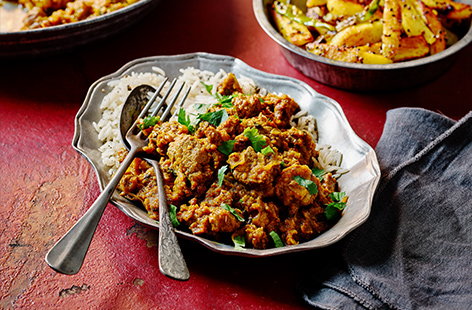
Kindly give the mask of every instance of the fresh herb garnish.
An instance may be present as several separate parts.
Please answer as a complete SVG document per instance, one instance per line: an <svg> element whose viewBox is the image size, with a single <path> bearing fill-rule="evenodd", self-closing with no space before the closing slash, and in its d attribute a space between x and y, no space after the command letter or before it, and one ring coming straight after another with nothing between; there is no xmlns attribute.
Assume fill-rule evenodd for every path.
<svg viewBox="0 0 472 310"><path fill-rule="evenodd" d="M327 172L325 170L316 168L312 168L311 170L314 175L319 179L321 179Z"/></svg>
<svg viewBox="0 0 472 310"><path fill-rule="evenodd" d="M205 87L205 88L207 92L211 95L213 95L212 93L213 85L210 85L203 82L200 83Z"/></svg>
<svg viewBox="0 0 472 310"><path fill-rule="evenodd" d="M271 153L274 153L274 150L269 146L266 147L261 150L261 153L266 156Z"/></svg>
<svg viewBox="0 0 472 310"><path fill-rule="evenodd" d="M227 165L220 167L217 173L217 177L218 179L217 183L221 188L224 178L224 177L228 168L228 165Z"/></svg>
<svg viewBox="0 0 472 310"><path fill-rule="evenodd" d="M178 219L177 218L177 207L175 205L171 204L169 206L169 216L173 226L176 227L180 225L180 223Z"/></svg>
<svg viewBox="0 0 472 310"><path fill-rule="evenodd" d="M234 208L233 208L227 204L223 203L222 205L221 203L221 207L226 210L230 212L233 216L235 216L238 221L243 222L245 221L244 218L239 215Z"/></svg>
<svg viewBox="0 0 472 310"><path fill-rule="evenodd" d="M245 240L244 236L240 235L234 235L233 237L232 235L232 240L236 249L240 249L245 247Z"/></svg>
<svg viewBox="0 0 472 310"><path fill-rule="evenodd" d="M294 176L293 179L300 185L306 188L311 195L318 193L318 188L315 182L312 181L304 178L300 176Z"/></svg>
<svg viewBox="0 0 472 310"><path fill-rule="evenodd" d="M178 122L183 125L187 127L190 133L193 133L195 130L196 129L194 125L192 124L191 123L190 117L186 114L186 112L182 107L179 111L178 116Z"/></svg>
<svg viewBox="0 0 472 310"><path fill-rule="evenodd" d="M340 211L342 211L346 206L346 198L345 200L346 195L345 192L334 192L329 195L333 202L327 205L326 205L324 213L327 220L332 221L338 219L340 215Z"/></svg>
<svg viewBox="0 0 472 310"><path fill-rule="evenodd" d="M215 92L214 94L212 93L213 89L213 85L206 84L202 82L207 92L218 100L218 104L224 108L231 108L233 107L232 100L235 96L234 94L228 96L224 95L219 94L221 93Z"/></svg>
<svg viewBox="0 0 472 310"><path fill-rule="evenodd" d="M236 141L234 140L227 140L229 141L224 141L217 149L222 153L228 156L229 155L233 152L234 145Z"/></svg>
<svg viewBox="0 0 472 310"><path fill-rule="evenodd" d="M256 152L260 152L265 145L267 144L265 138L264 140L264 136L259 134L258 130L255 128L246 128L243 133L251 142L252 146Z"/></svg>
<svg viewBox="0 0 472 310"><path fill-rule="evenodd" d="M160 118L161 117L155 116L148 116L143 119L141 124L138 124L138 128L141 130L142 130L146 129L155 125L159 122Z"/></svg>
<svg viewBox="0 0 472 310"><path fill-rule="evenodd" d="M269 234L272 239L276 248L285 246L280 237L275 231L271 231Z"/></svg>
<svg viewBox="0 0 472 310"><path fill-rule="evenodd" d="M222 123L228 118L228 115L225 109L221 109L214 112L210 112L198 115L198 119L203 120L208 122L216 127L217 127Z"/></svg>

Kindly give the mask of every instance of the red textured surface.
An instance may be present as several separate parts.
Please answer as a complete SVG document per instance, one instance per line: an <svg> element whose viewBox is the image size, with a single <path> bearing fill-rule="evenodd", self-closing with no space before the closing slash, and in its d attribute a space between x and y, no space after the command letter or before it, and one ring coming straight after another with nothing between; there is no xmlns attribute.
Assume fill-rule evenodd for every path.
<svg viewBox="0 0 472 310"><path fill-rule="evenodd" d="M316 272L318 257L333 254L330 248L311 252L261 259L252 259L222 256L185 240L180 241L191 272L190 281L180 282L169 279L159 273L156 251L156 233L139 226L111 205L106 209L80 274L72 276L58 275L44 263L44 254L85 211L99 193L95 175L87 161L71 148L74 118L90 85L99 78L116 70L129 61L138 57L196 52L208 52L238 57L253 67L269 72L294 77L306 82L319 92L335 99L341 104L353 128L359 136L374 147L380 137L387 109L404 106L417 106L427 108L457 119L471 109L471 46L464 50L456 63L444 76L425 86L395 93L373 94L352 93L322 85L304 76L291 67L283 58L277 46L258 26L252 11L251 1L232 0L220 1L201 0L197 1L164 1L146 18L117 36L58 56L26 60L0 61L0 178L0 308L35 309L301 309L305 307L297 291L297 285L307 271Z"/></svg>

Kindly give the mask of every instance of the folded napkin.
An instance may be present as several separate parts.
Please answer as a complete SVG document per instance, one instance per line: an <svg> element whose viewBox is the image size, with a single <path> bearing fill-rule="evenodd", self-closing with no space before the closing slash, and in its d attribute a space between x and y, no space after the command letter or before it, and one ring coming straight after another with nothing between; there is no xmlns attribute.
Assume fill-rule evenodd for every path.
<svg viewBox="0 0 472 310"><path fill-rule="evenodd" d="M389 110L383 134L376 148L382 172L382 177L374 199L371 215L365 223L351 234L340 244L341 261L324 261L322 271L312 271L301 287L304 299L311 305L323 309L472 309L472 111L457 122L443 116L423 109L409 108Z"/></svg>

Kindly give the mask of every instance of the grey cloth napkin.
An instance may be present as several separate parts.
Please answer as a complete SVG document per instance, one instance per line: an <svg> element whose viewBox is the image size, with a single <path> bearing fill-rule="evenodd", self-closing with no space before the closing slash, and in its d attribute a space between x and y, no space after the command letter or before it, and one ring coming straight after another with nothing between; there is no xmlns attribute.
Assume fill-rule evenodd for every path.
<svg viewBox="0 0 472 310"><path fill-rule="evenodd" d="M312 272L301 287L304 299L311 305L323 309L472 309L472 111L456 122L439 114L416 108L400 108L388 111L385 127L376 149L382 173L382 177L374 199L371 215L367 221L344 240L339 246L341 260L323 262L323 270Z"/></svg>

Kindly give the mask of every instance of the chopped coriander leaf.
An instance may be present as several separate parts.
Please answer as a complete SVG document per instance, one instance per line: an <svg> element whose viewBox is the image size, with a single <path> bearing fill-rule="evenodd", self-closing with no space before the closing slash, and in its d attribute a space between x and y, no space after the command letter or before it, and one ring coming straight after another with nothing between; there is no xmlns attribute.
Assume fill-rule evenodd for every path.
<svg viewBox="0 0 472 310"><path fill-rule="evenodd" d="M222 110L217 110L219 111L205 113L198 116L198 119L203 120L208 122L216 127L217 127L222 123L228 118L228 115L225 109L220 109Z"/></svg>
<svg viewBox="0 0 472 310"><path fill-rule="evenodd" d="M280 168L283 169L286 167L286 164L283 160L280 164Z"/></svg>
<svg viewBox="0 0 472 310"><path fill-rule="evenodd" d="M235 96L234 94L229 96L218 94L220 93L216 93L215 96L221 106L225 108L231 108L235 106L232 104L232 100Z"/></svg>
<svg viewBox="0 0 472 310"><path fill-rule="evenodd" d="M171 204L169 206L169 216L172 223L174 227L176 227L180 225L180 223L177 218L177 207L175 205Z"/></svg>
<svg viewBox="0 0 472 310"><path fill-rule="evenodd" d="M266 147L261 150L261 153L266 156L271 153L274 153L274 150L269 146Z"/></svg>
<svg viewBox="0 0 472 310"><path fill-rule="evenodd" d="M229 155L233 152L234 145L236 141L234 140L227 140L229 141L224 141L217 149L222 153L228 156Z"/></svg>
<svg viewBox="0 0 472 310"><path fill-rule="evenodd" d="M337 220L340 216L340 211L344 210L346 206L346 202L344 198L346 197L346 196L345 192L334 192L329 195L329 196L333 201L333 202L327 205L326 205L324 213L326 218L330 221Z"/></svg>
<svg viewBox="0 0 472 310"><path fill-rule="evenodd" d="M228 95L230 96L222 95L217 92L214 94L212 93L213 89L213 85L206 84L202 82L201 81L202 84L205 88L207 92L218 100L218 102L222 107L227 108L231 108L233 107L232 100L235 96L236 95Z"/></svg>
<svg viewBox="0 0 472 310"><path fill-rule="evenodd" d="M318 188L315 182L306 179L301 177L302 176L294 176L293 179L300 185L306 188L311 195L318 193Z"/></svg>
<svg viewBox="0 0 472 310"><path fill-rule="evenodd" d="M284 244L280 237L275 231L271 231L269 234L272 239L276 248L285 246L284 245Z"/></svg>
<svg viewBox="0 0 472 310"><path fill-rule="evenodd" d="M256 128L246 128L243 133L251 142L252 146L256 152L260 152L265 145L267 144L262 134L261 136Z"/></svg>
<svg viewBox="0 0 472 310"><path fill-rule="evenodd" d="M227 204L223 203L222 205L221 203L221 207L226 210L230 212L233 216L235 216L238 221L243 222L245 221L244 218L239 215L234 208L233 208Z"/></svg>
<svg viewBox="0 0 472 310"><path fill-rule="evenodd" d="M179 111L178 116L178 122L188 128L189 132L193 133L195 130L196 129L194 125L191 124L191 121L189 117L186 113L186 112L182 107Z"/></svg>
<svg viewBox="0 0 472 310"><path fill-rule="evenodd" d="M334 202L342 202L343 198L347 197L345 192L332 192L329 196L333 201Z"/></svg>
<svg viewBox="0 0 472 310"><path fill-rule="evenodd" d="M311 169L313 174L319 179L321 179L327 172L325 170L316 168L313 168Z"/></svg>
<svg viewBox="0 0 472 310"><path fill-rule="evenodd" d="M218 180L217 182L218 186L220 186L221 188L224 178L224 177L228 168L228 165L224 165L226 166L223 166L218 170L217 175Z"/></svg>
<svg viewBox="0 0 472 310"><path fill-rule="evenodd" d="M329 221L333 221L339 218L339 210L333 206L331 205L327 205L324 211L324 214L327 220Z"/></svg>
<svg viewBox="0 0 472 310"><path fill-rule="evenodd" d="M206 84L203 82L200 83L205 87L205 88L208 93L212 95L213 95L212 93L213 85Z"/></svg>
<svg viewBox="0 0 472 310"><path fill-rule="evenodd" d="M266 102L265 101L263 98L259 97L258 100L262 103Z"/></svg>
<svg viewBox="0 0 472 310"><path fill-rule="evenodd" d="M245 240L244 236L240 235L234 235L236 236L232 236L232 240L235 248L244 248L245 246Z"/></svg>
<svg viewBox="0 0 472 310"><path fill-rule="evenodd" d="M148 116L143 119L141 124L138 125L138 127L141 131L142 130L146 129L155 125L159 122L160 118L161 117L155 116Z"/></svg>

